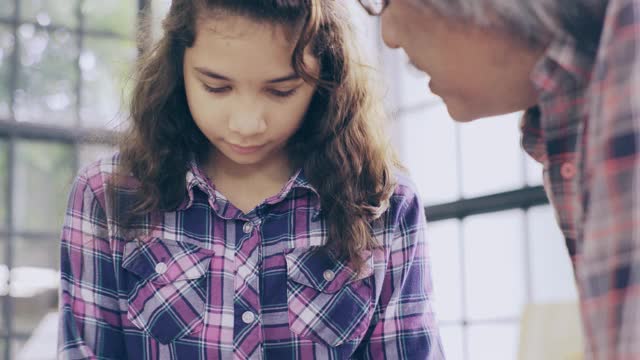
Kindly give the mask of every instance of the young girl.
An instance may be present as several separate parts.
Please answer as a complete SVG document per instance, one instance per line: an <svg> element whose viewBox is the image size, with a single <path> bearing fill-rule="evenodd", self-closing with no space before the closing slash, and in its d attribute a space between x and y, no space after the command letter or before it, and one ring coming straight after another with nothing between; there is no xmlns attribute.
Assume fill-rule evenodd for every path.
<svg viewBox="0 0 640 360"><path fill-rule="evenodd" d="M443 359L439 335L431 306L431 290L423 208L411 183L396 174L392 153L380 132L381 100L372 96L364 66L358 63L342 0L174 0L164 24L164 37L142 60L131 105L132 126L117 156L90 165L77 176L71 195L62 237L60 358L74 359Z"/></svg>

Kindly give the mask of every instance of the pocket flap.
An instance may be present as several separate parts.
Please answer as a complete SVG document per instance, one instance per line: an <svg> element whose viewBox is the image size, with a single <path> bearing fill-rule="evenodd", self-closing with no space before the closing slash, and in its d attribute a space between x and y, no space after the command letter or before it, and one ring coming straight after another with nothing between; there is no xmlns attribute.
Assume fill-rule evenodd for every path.
<svg viewBox="0 0 640 360"><path fill-rule="evenodd" d="M319 291L327 293L335 293L348 284L371 276L373 269L371 252L367 252L362 254L365 261L360 272L356 272L347 262L338 260L335 256L324 247L320 246L289 249L285 250L285 256L287 267L287 273L288 279L300 284L311 287Z"/></svg>
<svg viewBox="0 0 640 360"><path fill-rule="evenodd" d="M125 246L122 267L143 279L152 281L159 284L166 284L181 280L198 279L207 273L214 251L203 248L197 245L181 241L166 240L158 238L150 238L143 241L139 240L128 242Z"/></svg>

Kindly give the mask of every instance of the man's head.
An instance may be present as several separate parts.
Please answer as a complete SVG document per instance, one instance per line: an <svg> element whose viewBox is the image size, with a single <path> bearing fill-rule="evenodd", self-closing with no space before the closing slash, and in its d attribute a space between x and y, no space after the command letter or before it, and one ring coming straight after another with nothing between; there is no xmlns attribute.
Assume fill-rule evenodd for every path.
<svg viewBox="0 0 640 360"><path fill-rule="evenodd" d="M431 77L430 87L434 93L442 97L452 117L459 121L464 121L526 109L537 103L537 95L530 80L530 73L549 43L559 37L580 34L577 40L586 51L595 48L592 39L599 37L599 32L588 26L595 19L592 2L604 2L600 0L575 1L585 5L575 4L571 1L543 0L361 0L362 5L375 4L368 9L381 14L382 34L385 43L392 48L403 48L415 65Z"/></svg>

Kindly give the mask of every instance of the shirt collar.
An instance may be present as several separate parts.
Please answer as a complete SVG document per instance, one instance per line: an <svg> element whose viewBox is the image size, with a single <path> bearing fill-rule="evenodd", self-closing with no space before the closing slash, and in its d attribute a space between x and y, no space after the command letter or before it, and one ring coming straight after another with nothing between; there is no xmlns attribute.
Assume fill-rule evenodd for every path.
<svg viewBox="0 0 640 360"><path fill-rule="evenodd" d="M525 151L539 162L546 162L546 156L545 131L567 128L575 125L581 118L571 115L587 87L591 80L591 74L595 59L591 56L577 48L574 40L569 35L558 38L549 45L543 55L533 68L530 78L538 93L538 105L526 111L521 121L522 146ZM565 107L565 112L557 110Z"/></svg>
<svg viewBox="0 0 640 360"><path fill-rule="evenodd" d="M191 157L186 175L186 190L187 196L178 210L184 210L188 209L193 205L194 197L194 191L197 190L202 192L207 196L209 205L216 211L220 210L221 204L227 201L222 194L216 191L214 183L210 180L203 168L199 164L195 157ZM279 193L265 200L266 204L275 204L283 200L295 189L302 189L307 190L312 194L316 201L315 210L317 214L320 210L320 196L318 192L309 182L305 176L302 169L298 169L285 185Z"/></svg>
<svg viewBox="0 0 640 360"><path fill-rule="evenodd" d="M594 58L577 48L574 40L568 36L562 36L553 41L547 48L543 55L533 68L530 78L539 93L540 100L543 101L550 97L554 97L559 93L568 93L582 89L589 83L594 62Z"/></svg>

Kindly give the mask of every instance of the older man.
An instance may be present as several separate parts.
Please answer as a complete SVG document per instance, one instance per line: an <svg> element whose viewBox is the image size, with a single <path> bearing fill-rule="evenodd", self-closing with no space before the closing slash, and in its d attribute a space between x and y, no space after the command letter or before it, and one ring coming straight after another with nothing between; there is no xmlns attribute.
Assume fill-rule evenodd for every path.
<svg viewBox="0 0 640 360"><path fill-rule="evenodd" d="M586 343L585 358L607 360L640 359L640 158L638 154L640 127L640 0L360 0L371 15L382 15L382 37L388 46L403 48L416 66L431 76L430 89L444 100L451 116L459 122L526 109L522 122L522 145L531 156L543 164L545 185L572 259L579 291Z"/></svg>

